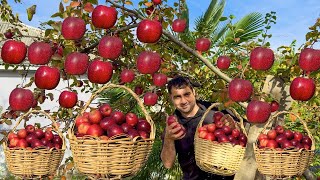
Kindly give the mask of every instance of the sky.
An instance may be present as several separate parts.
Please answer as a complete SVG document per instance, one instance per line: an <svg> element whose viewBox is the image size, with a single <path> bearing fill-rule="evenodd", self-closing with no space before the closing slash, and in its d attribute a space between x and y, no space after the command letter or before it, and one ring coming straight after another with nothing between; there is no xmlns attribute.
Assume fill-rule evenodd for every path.
<svg viewBox="0 0 320 180"><path fill-rule="evenodd" d="M314 25L317 19L320 18L320 4L319 0L252 0L226 0L226 5L224 13L224 16L234 15L236 17L235 21L236 21L248 14L252 12L259 12L264 15L272 11L276 12L277 20L277 24L272 25L270 32L273 36L269 41L271 44L272 50L282 45L289 45L293 40L297 40L297 47L298 47L305 42L305 34L309 31L308 27ZM22 0L22 4L15 4L13 0L7 1L11 4L14 12L19 14L22 21L26 24L36 27L38 27L41 21L45 21L50 19L50 15L58 11L58 5L61 0ZM186 0L189 8L190 16L190 22L191 28L194 27L194 23L195 19L204 13L208 7L211 1L209 0ZM34 4L37 4L37 11L32 21L31 22L27 20L26 8ZM172 4L179 0L168 0L167 3ZM313 47L316 48L320 48L320 41ZM133 0L136 5L139 0Z"/></svg>

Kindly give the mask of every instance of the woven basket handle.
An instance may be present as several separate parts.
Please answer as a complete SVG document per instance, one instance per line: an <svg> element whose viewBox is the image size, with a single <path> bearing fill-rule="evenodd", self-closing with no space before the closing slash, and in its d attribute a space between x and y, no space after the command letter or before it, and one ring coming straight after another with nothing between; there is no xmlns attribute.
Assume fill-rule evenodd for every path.
<svg viewBox="0 0 320 180"><path fill-rule="evenodd" d="M285 111L282 111L278 112L272 116L271 116L267 122L264 126L263 131L262 129L261 133L265 133L265 131L266 131L268 127L270 127L272 122L275 121L278 116L284 114L290 114L296 117L302 124L305 130L312 141L312 145L311 149L315 149L315 141L310 131L307 126L306 122L301 118L299 116L292 112Z"/></svg>
<svg viewBox="0 0 320 180"><path fill-rule="evenodd" d="M143 102L141 100L131 89L123 85L118 85L110 83L108 83L103 86L95 92L94 92L86 103L82 110L81 109L81 114L83 114L87 108L88 108L91 103L95 98L96 96L106 89L115 88L120 88L125 90L131 94L136 100L142 111L145 116L146 120L150 123L151 127L150 138L155 138L155 126L153 121L151 118L151 117L144 106ZM72 127L72 131L73 131L75 122Z"/></svg>
<svg viewBox="0 0 320 180"><path fill-rule="evenodd" d="M15 131L18 126L22 121L25 117L29 116L29 115L34 113L34 114L38 113L42 114L47 117L47 118L51 120L53 126L52 126L54 130L55 130L62 139L63 141L63 145L61 146L65 148L66 144L65 143L65 139L64 141L63 135L58 126L56 122L53 117L46 112L44 111L36 110L32 109L30 110L26 113L21 116L20 117L15 125L10 132L11 132ZM9 134L9 133L8 134L6 137L6 142Z"/></svg>
<svg viewBox="0 0 320 180"><path fill-rule="evenodd" d="M212 108L217 107L222 105L222 103L214 103L210 106L209 106L201 118L199 123L197 127L198 130L202 125L204 120L208 114L211 110ZM243 118L238 114L236 110L232 108L227 108L232 111L236 117L240 120L240 127L242 132L247 136L247 134L244 127L243 122Z"/></svg>

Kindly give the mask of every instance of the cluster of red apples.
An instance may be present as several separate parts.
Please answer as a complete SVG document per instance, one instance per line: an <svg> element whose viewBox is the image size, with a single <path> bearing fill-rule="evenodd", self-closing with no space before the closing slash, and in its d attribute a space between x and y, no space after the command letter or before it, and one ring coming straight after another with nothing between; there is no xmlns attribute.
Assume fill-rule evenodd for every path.
<svg viewBox="0 0 320 180"><path fill-rule="evenodd" d="M258 100L254 100L249 102L246 112L247 118L249 122L254 123L263 123L267 121L271 113L278 109L279 105L274 101L270 103ZM314 80L306 77L297 77L293 79L290 85L290 93L291 97L295 100L303 101L307 101L313 97L315 92L315 84ZM237 102L242 102L250 100L253 93L253 87L252 83L248 80L238 78L234 78L229 84L228 91L228 95L231 100ZM272 50L268 48L261 47L257 47L251 51L249 62L252 69L262 71L269 70L272 66L274 62L274 54ZM299 64L300 68L306 72L316 71L320 69L320 50L307 48L302 50L299 59ZM225 56L220 56L217 61L217 66L221 69L228 69L230 65L231 61L229 57Z"/></svg>
<svg viewBox="0 0 320 180"><path fill-rule="evenodd" d="M90 137L97 137L103 140L108 140L108 139L118 135L126 135L131 138L134 138L138 136L143 137L141 138L146 139L150 137L151 127L150 123L146 120L138 117L135 113L129 112L125 114L118 110L113 110L109 104L105 103L100 106L96 109L89 112L86 112L79 116L75 120L76 130L75 134L77 138Z"/></svg>
<svg viewBox="0 0 320 180"><path fill-rule="evenodd" d="M203 126L198 128L198 136L203 139L220 143L230 143L234 146L235 145L239 145L243 147L246 147L247 142L247 138L245 134L243 133L238 129L225 124L221 119L224 115L224 113L218 111L214 113L213 118L213 123L208 124L204 125Z"/></svg>
<svg viewBox="0 0 320 180"><path fill-rule="evenodd" d="M28 125L23 129L21 129L16 132L18 133L10 132L8 135L8 145L10 149L21 149L21 148L29 150L40 148L53 149L51 148L57 149L61 149L62 147L63 141L61 137L57 134L52 133L52 128L48 128L44 131L45 130L38 128L37 130L34 125Z"/></svg>
<svg viewBox="0 0 320 180"><path fill-rule="evenodd" d="M266 134L261 133L258 137L258 147L261 148L266 148L279 150L286 149L290 149L294 148L299 149L305 149L309 150L311 149L312 141L309 136L305 135L300 132L296 131L292 131L288 129L284 129L284 127L280 125L278 125L273 129L269 130Z"/></svg>

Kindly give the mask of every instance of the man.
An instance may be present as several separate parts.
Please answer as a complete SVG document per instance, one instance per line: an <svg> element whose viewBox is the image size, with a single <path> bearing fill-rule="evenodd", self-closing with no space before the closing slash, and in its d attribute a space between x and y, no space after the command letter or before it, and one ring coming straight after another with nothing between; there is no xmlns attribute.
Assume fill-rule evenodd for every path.
<svg viewBox="0 0 320 180"><path fill-rule="evenodd" d="M164 133L163 140L163 144L161 154L161 159L163 163L166 168L171 168L175 161L177 154L179 163L183 172L183 180L219 180L221 179L230 180L234 178L233 176L225 177L212 174L203 171L196 165L194 149L194 137L197 126L202 116L206 110L205 104L196 100L196 94L193 85L187 77L177 76L168 82L168 91L172 102L176 109L174 114L178 117L178 122L183 125L186 130L186 134L183 134L183 131L180 131L181 127L180 126L173 128L179 123L175 122L169 126L167 125ZM204 125L212 122L213 111L211 111L204 120ZM174 134L179 131L180 133Z"/></svg>

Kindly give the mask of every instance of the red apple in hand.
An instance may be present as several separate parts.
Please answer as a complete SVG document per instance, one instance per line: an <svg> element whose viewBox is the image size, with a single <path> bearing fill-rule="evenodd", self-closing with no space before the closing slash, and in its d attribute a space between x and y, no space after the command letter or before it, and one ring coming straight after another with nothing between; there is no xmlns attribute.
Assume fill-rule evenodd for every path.
<svg viewBox="0 0 320 180"><path fill-rule="evenodd" d="M53 53L51 46L49 44L42 42L34 42L29 46L28 51L28 59L31 64L35 64L42 65L49 63L50 60Z"/></svg>
<svg viewBox="0 0 320 180"><path fill-rule="evenodd" d="M248 80L241 79L235 78L229 83L228 92L229 98L234 101L239 102L248 101L251 96L253 91L253 87L252 83Z"/></svg>
<svg viewBox="0 0 320 180"><path fill-rule="evenodd" d="M84 20L80 18L76 17L68 17L63 21L61 31L63 37L67 40L78 40L82 38L86 30L86 25Z"/></svg>
<svg viewBox="0 0 320 180"><path fill-rule="evenodd" d="M207 38L198 38L196 41L196 50L201 51L199 52L204 52L208 50L209 50L209 49L211 45L211 41Z"/></svg>
<svg viewBox="0 0 320 180"><path fill-rule="evenodd" d="M290 89L290 94L291 96L294 100L307 101L312 98L315 92L315 83L313 79L305 78L301 77L297 77L291 82Z"/></svg>
<svg viewBox="0 0 320 180"><path fill-rule="evenodd" d="M40 89L44 89L51 90L55 88L56 88L60 81L60 74L59 69L55 67L41 66L36 70L35 74L34 79L36 86Z"/></svg>
<svg viewBox="0 0 320 180"><path fill-rule="evenodd" d="M174 32L180 32L178 33L183 32L184 32L184 31L186 27L186 20L184 19L176 19L173 21L172 28Z"/></svg>
<svg viewBox="0 0 320 180"><path fill-rule="evenodd" d="M247 118L250 123L262 123L266 122L271 114L271 108L269 104L269 103L261 101L252 101L248 104L246 112Z"/></svg>
<svg viewBox="0 0 320 180"><path fill-rule="evenodd" d="M160 38L162 34L162 26L160 22L155 20L153 20L143 19L139 24L136 31L137 33L137 37L139 40L140 41L144 43L156 43Z"/></svg>
<svg viewBox="0 0 320 180"><path fill-rule="evenodd" d="M99 109L100 113L105 117L107 117L111 115L112 111L112 109L110 105L106 103L105 103L103 104L99 107Z"/></svg>
<svg viewBox="0 0 320 180"><path fill-rule="evenodd" d="M113 7L108 7L103 5L99 5L95 7L92 13L92 23L96 28L100 28L107 29L112 28L115 24L117 20L117 14L118 14L117 10Z"/></svg>
<svg viewBox="0 0 320 180"><path fill-rule="evenodd" d="M33 92L27 89L19 88L15 88L10 94L9 99L9 103L11 110L16 111L25 111L29 110L32 106L34 99Z"/></svg>
<svg viewBox="0 0 320 180"><path fill-rule="evenodd" d="M268 48L258 47L254 49L253 49L250 55L250 65L253 69L258 70L267 70L271 68L273 64L274 60L274 54L272 50Z"/></svg>
<svg viewBox="0 0 320 180"><path fill-rule="evenodd" d="M12 40L7 40L3 45L1 51L1 58L3 61L4 62L10 64L19 64L25 59L27 51L27 47L26 46L23 42Z"/></svg>
<svg viewBox="0 0 320 180"><path fill-rule="evenodd" d="M143 74L153 74L159 70L160 68L161 62L161 58L159 54L155 52L147 51L143 51L138 55L136 65L139 72Z"/></svg>
<svg viewBox="0 0 320 180"><path fill-rule="evenodd" d="M75 106L78 100L77 94L75 92L69 91L64 91L60 94L59 99L59 103L61 107L67 108L71 108Z"/></svg>
<svg viewBox="0 0 320 180"><path fill-rule="evenodd" d="M130 112L125 115L126 123L132 126L133 127L138 123L138 119L137 115L131 112Z"/></svg>
<svg viewBox="0 0 320 180"><path fill-rule="evenodd" d="M65 71L67 74L74 75L82 75L86 73L87 71L88 66L89 62L89 57L87 54L83 53L75 52L71 52L73 53L68 54L65 61L64 65Z"/></svg>
<svg viewBox="0 0 320 180"><path fill-rule="evenodd" d="M104 84L108 82L111 78L113 73L113 68L111 63L109 62L104 62L100 60L95 60L91 62L88 68L88 77L89 81L93 83Z"/></svg>
<svg viewBox="0 0 320 180"><path fill-rule="evenodd" d="M231 59L227 56L219 56L217 60L217 67L222 70L228 69L231 63Z"/></svg>

